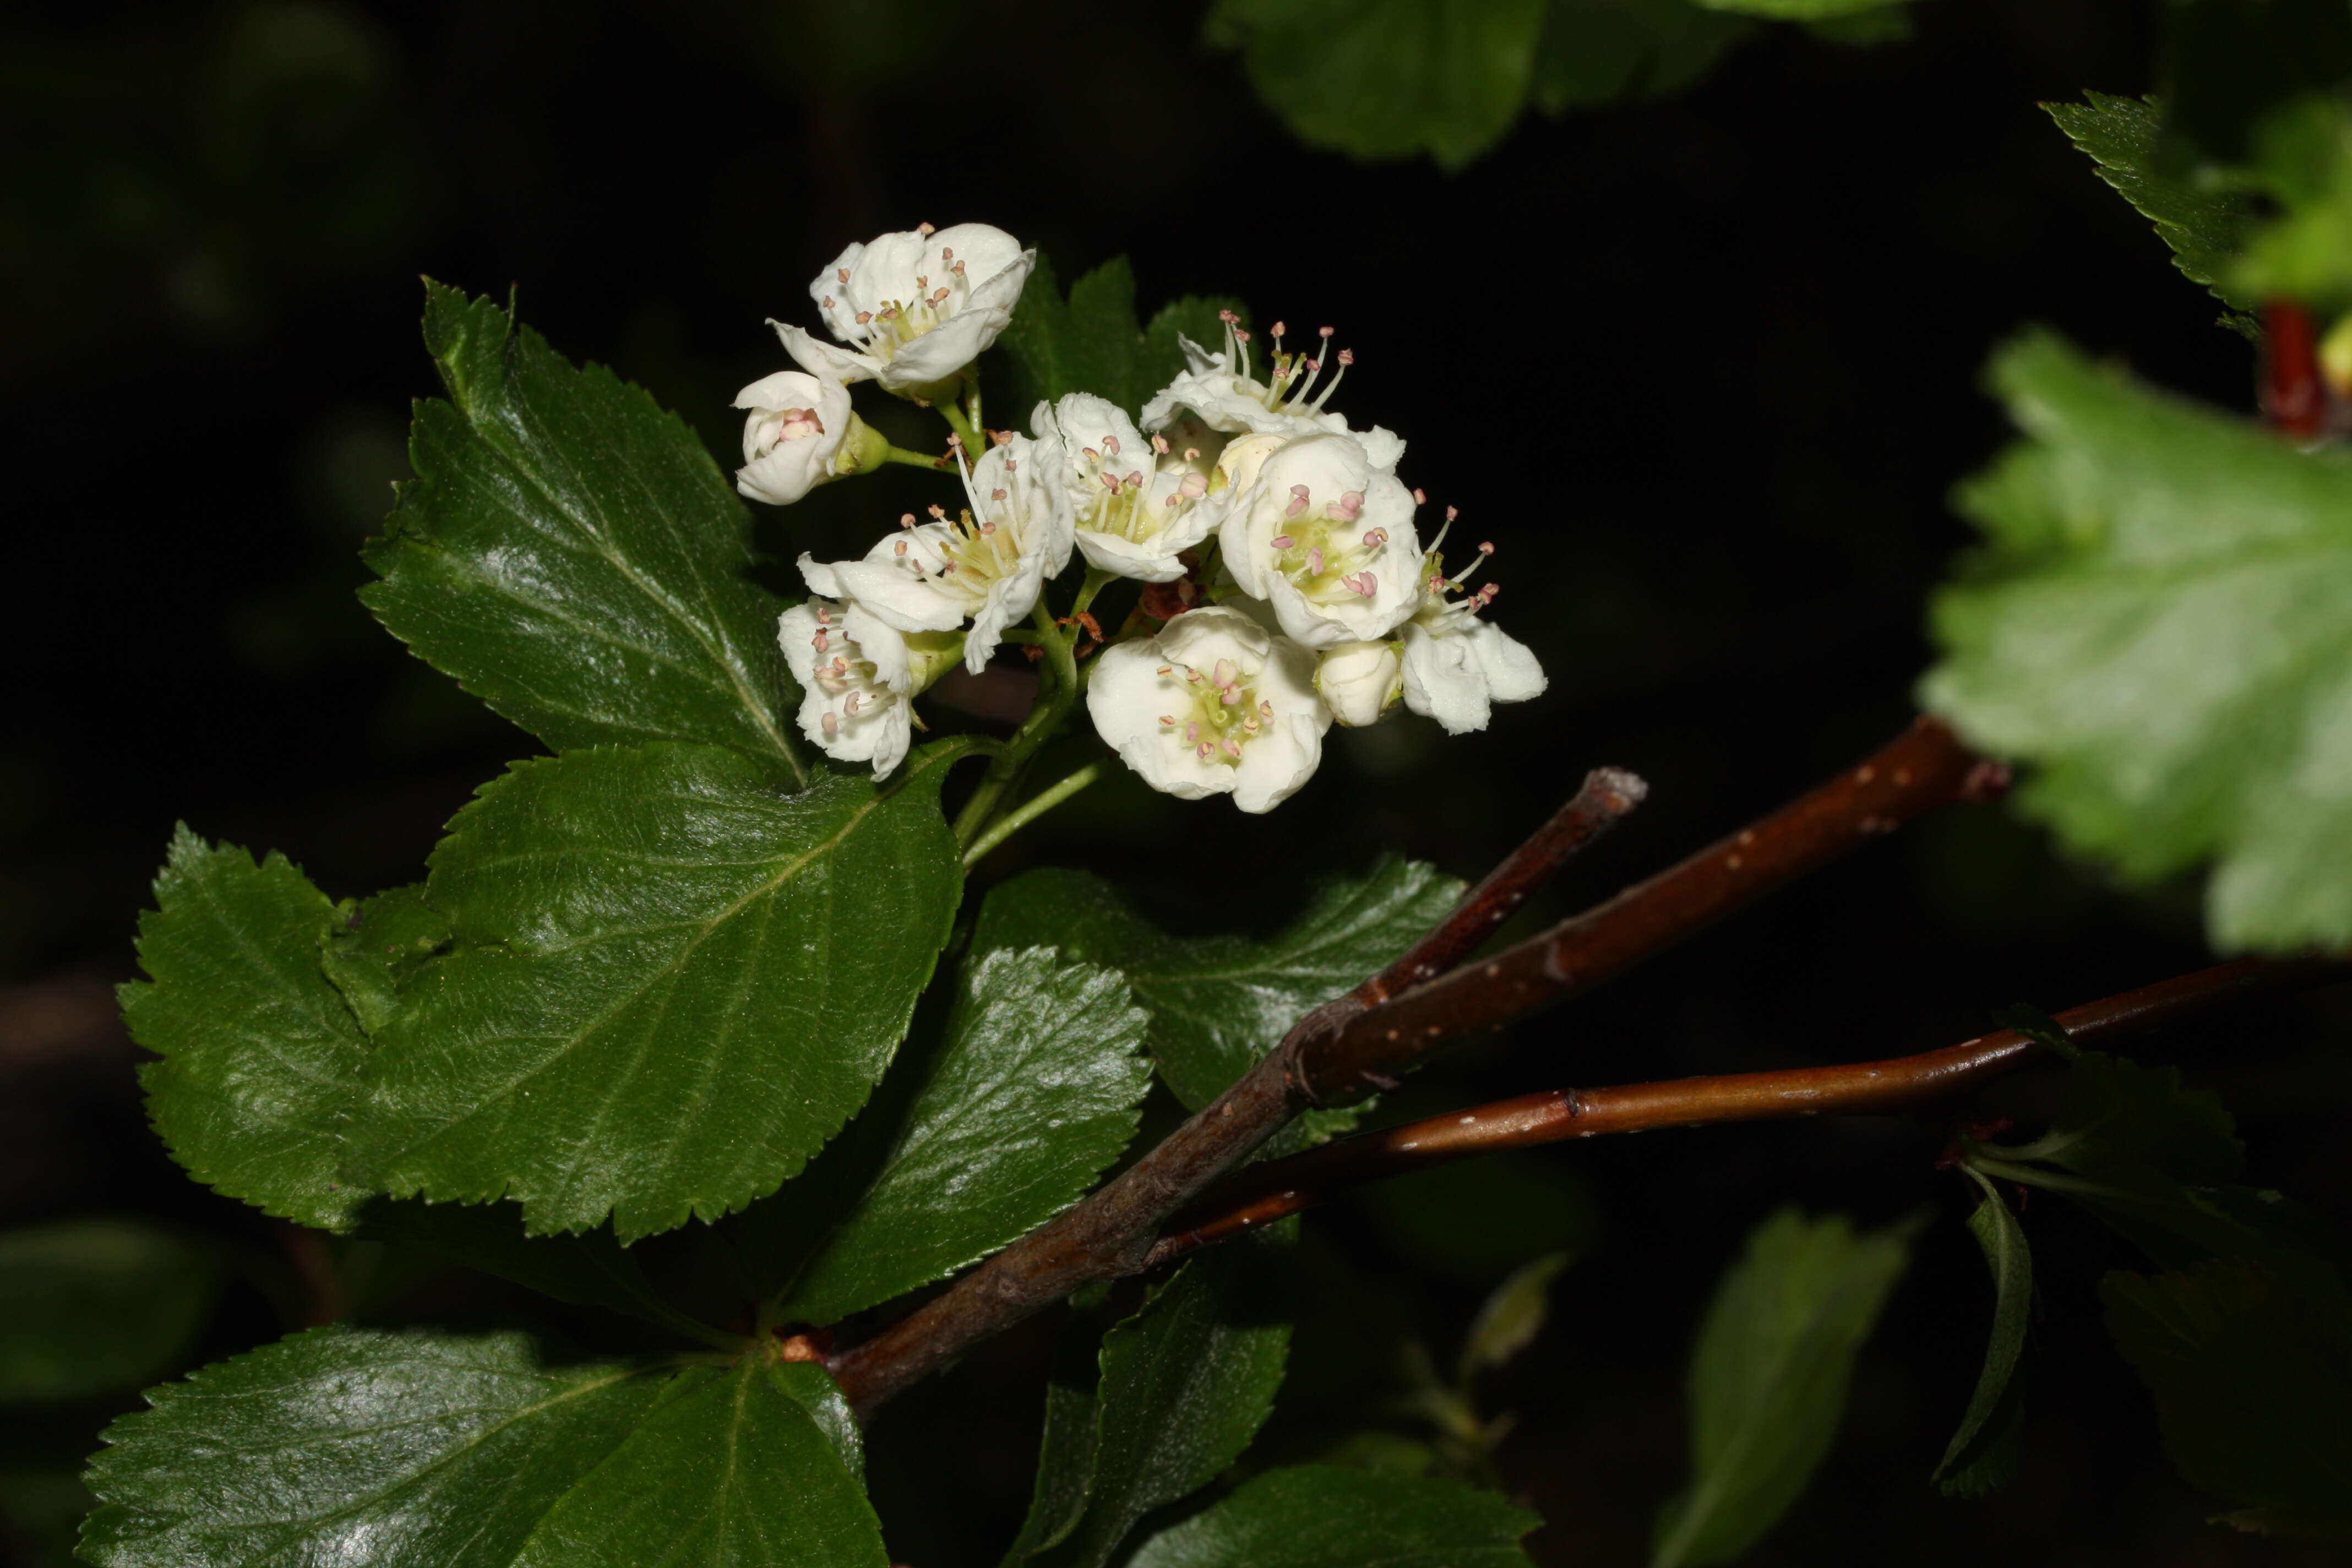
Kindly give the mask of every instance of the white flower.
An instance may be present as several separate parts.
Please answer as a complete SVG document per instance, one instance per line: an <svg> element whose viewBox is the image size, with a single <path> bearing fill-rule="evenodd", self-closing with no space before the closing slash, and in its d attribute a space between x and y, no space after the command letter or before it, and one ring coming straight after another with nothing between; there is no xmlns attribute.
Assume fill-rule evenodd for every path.
<svg viewBox="0 0 2352 1568"><path fill-rule="evenodd" d="M1286 441L1259 464L1249 488L1233 501L1221 526L1222 557L1243 593L1269 602L1285 634L1315 649L1383 638L1416 610L1423 561L1412 522L1413 497L1393 475L1379 470L1353 435L1320 433Z"/></svg>
<svg viewBox="0 0 2352 1568"><path fill-rule="evenodd" d="M1253 335L1238 326L1238 318L1230 310L1220 313L1225 328L1225 346L1215 354L1180 335L1189 369L1145 404L1141 423L1146 430L1163 431L1182 409L1192 409L1210 427L1223 431L1297 437L1320 431L1355 434L1376 468L1392 473L1404 454L1405 443L1382 426L1350 433L1344 417L1324 407L1354 357L1349 350L1337 352L1337 368L1318 394L1314 388L1325 366L1319 357L1283 352L1284 323L1274 324L1271 384L1255 379L1250 345ZM1333 329L1318 328L1319 336L1328 342Z"/></svg>
<svg viewBox="0 0 2352 1568"><path fill-rule="evenodd" d="M1312 657L1297 646L1270 634L1238 609L1211 606L1179 615L1150 640L1116 644L1100 654L1087 686L1087 709L1100 736L1152 787L1188 800L1230 793L1241 811L1265 813L1299 789L1317 767L1331 713L1312 688Z"/></svg>
<svg viewBox="0 0 2352 1568"><path fill-rule="evenodd" d="M779 621L778 640L803 695L797 720L803 733L829 755L844 762L871 762L877 778L888 776L904 758L909 744L913 672L908 647L898 631L863 613L858 605L813 598L782 613Z"/></svg>
<svg viewBox="0 0 2352 1568"><path fill-rule="evenodd" d="M1528 700L1547 689L1548 679L1531 651L1479 616L1498 592L1493 582L1461 599L1449 599L1480 563L1476 562L1453 579L1444 577L1442 557L1432 552L1415 613L1403 627L1402 698L1410 710L1433 719L1451 734L1483 731L1489 723L1492 703ZM1491 543L1479 545L1480 560L1494 552Z"/></svg>
<svg viewBox="0 0 2352 1568"><path fill-rule="evenodd" d="M799 565L813 593L846 594L875 616L903 633L946 632L971 621L963 653L967 668L976 674L988 661L1007 625L1028 613L1037 601L1045 581L1066 566L1073 551L1073 515L1057 443L1014 437L984 454L963 480L971 505L953 521L934 506L932 521L917 525L909 513L898 532L878 541L862 561L819 563L803 554Z"/></svg>
<svg viewBox="0 0 2352 1568"><path fill-rule="evenodd" d="M1009 235L988 225L965 224L883 235L868 244L853 243L811 284L810 292L835 337L850 347L835 348L797 327L772 321L793 359L807 370L850 383L873 377L892 392L944 382L971 363L1008 324L1036 258Z"/></svg>
<svg viewBox="0 0 2352 1568"><path fill-rule="evenodd" d="M1377 721L1398 699L1402 689L1402 654L1397 643L1383 641L1349 643L1326 650L1318 658L1314 683L1339 725L1362 728Z"/></svg>
<svg viewBox="0 0 2352 1568"><path fill-rule="evenodd" d="M740 391L733 406L749 411L743 436L744 466L737 474L737 489L747 497L780 506L795 502L816 486L865 466L864 440L848 441L854 428L862 438L868 428L852 414L849 392L838 380L792 371L772 374Z"/></svg>
<svg viewBox="0 0 2352 1568"><path fill-rule="evenodd" d="M1091 566L1117 575L1149 582L1171 582L1186 574L1179 555L1199 545L1217 527L1231 492L1222 489L1212 495L1211 474L1219 442L1206 450L1196 445L1177 448L1164 437L1143 437L1124 411L1102 397L1081 393L1036 405L1031 424L1040 436L1056 438L1065 456L1064 470L1075 511L1076 544Z"/></svg>

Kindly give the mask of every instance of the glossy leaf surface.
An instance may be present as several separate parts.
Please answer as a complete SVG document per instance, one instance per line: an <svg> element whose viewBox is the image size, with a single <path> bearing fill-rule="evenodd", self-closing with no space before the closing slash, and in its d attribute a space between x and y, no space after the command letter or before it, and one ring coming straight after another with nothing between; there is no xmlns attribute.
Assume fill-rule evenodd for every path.
<svg viewBox="0 0 2352 1568"><path fill-rule="evenodd" d="M347 1001L321 966L320 945L331 930L334 909L295 867L275 853L258 862L234 846L208 847L183 826L155 885L157 909L142 918L138 952L151 981L122 987L123 1014L135 1039L163 1058L141 1070L152 1122L172 1153L197 1180L278 1216L328 1229L345 1228L361 1197L340 1175L342 1134L369 1043Z"/></svg>
<svg viewBox="0 0 2352 1568"><path fill-rule="evenodd" d="M1129 1561L1128 1568L1513 1568L1529 1562L1517 1542L1541 1520L1490 1493L1452 1480L1391 1475L1337 1466L1308 1466L1274 1470L1251 1480L1200 1513L1150 1537Z"/></svg>
<svg viewBox="0 0 2352 1568"><path fill-rule="evenodd" d="M831 774L799 794L785 794L757 760L715 747L659 745L588 751L518 764L460 813L433 858L429 895L452 921L457 948L412 982L413 1002L386 1030L368 1062L369 1105L352 1163L383 1191L467 1203L514 1196L533 1231L589 1228L611 1215L622 1241L740 1207L783 1182L856 1111L892 1056L945 936L961 886L954 844L936 803L949 752L920 753L888 787Z"/></svg>
<svg viewBox="0 0 2352 1568"><path fill-rule="evenodd" d="M1132 1005L1123 978L1101 967L1061 963L1050 949L990 952L967 963L942 1041L908 1104L878 1131L870 1176L801 1266L776 1309L781 1319L826 1323L944 1276L1017 1239L1081 1196L1132 1138L1151 1068L1139 1050L1149 1016Z"/></svg>
<svg viewBox="0 0 2352 1568"><path fill-rule="evenodd" d="M603 366L576 368L491 302L428 282L424 336L449 397L417 404L409 455L417 478L400 486L397 507L365 558L381 579L361 595L391 632L499 711L556 749L658 740L702 742L735 748L790 779L803 773L786 723L796 701L774 630L782 602L751 581L750 513L685 423Z"/></svg>
<svg viewBox="0 0 2352 1568"><path fill-rule="evenodd" d="M550 1358L528 1335L316 1330L214 1366L151 1394L153 1408L114 1423L89 1477L103 1503L85 1526L83 1557L100 1568L283 1568L341 1561L398 1568L635 1568L653 1562L731 1568L878 1568L887 1562L870 1508L824 1430L772 1371L757 1365L683 1368Z"/></svg>

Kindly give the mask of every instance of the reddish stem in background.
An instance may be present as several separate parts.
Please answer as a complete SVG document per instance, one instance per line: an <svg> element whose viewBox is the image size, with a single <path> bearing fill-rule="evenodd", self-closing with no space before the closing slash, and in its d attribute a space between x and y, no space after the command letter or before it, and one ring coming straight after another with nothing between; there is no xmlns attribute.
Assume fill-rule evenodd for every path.
<svg viewBox="0 0 2352 1568"><path fill-rule="evenodd" d="M1150 1256L1155 1266L1318 1205L1342 1188L1486 1153L1609 1133L1830 1113L1884 1113L1947 1099L2030 1065L2037 1047L2024 1036L2004 1029L1943 1049L1890 1060L1696 1079L1587 1090L1565 1089L1522 1097L1342 1140L1297 1155L1245 1168L1208 1193L1175 1220ZM2102 1047L2248 999L2352 978L2352 963L2316 960L2282 962L2245 959L2070 1009L2056 1018L2080 1044Z"/></svg>
<svg viewBox="0 0 2352 1568"><path fill-rule="evenodd" d="M2287 300L2273 300L2264 305L2265 342L2262 402L2264 416L2282 432L2301 440L2314 439L2323 433L2326 423L2327 395L2318 365L2316 334L2311 315L2303 306Z"/></svg>

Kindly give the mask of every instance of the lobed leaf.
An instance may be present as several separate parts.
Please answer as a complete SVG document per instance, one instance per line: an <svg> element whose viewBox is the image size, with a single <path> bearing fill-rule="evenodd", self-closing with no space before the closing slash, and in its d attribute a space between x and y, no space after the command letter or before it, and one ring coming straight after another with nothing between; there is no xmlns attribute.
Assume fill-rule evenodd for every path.
<svg viewBox="0 0 2352 1568"><path fill-rule="evenodd" d="M366 1563L373 1568L637 1568L647 1563L693 1563L717 1568L879 1568L888 1562L873 1513L831 1437L775 1366L761 1360L722 1368L555 1360L526 1335L329 1328L297 1335L152 1392L152 1409L114 1422L88 1479L103 1503L85 1524L80 1555L98 1568L294 1568L331 1562Z"/></svg>
<svg viewBox="0 0 2352 1568"><path fill-rule="evenodd" d="M1703 8L1688 0L1553 0L1531 77L1530 94L1535 107L1554 117L1572 109L1599 109L1625 100L1662 97L1684 90L1706 75L1732 47L1754 35L1759 25L1749 18Z"/></svg>
<svg viewBox="0 0 2352 1568"><path fill-rule="evenodd" d="M1060 963L1051 949L991 952L966 964L941 1044L902 1113L877 1126L871 1173L802 1262L771 1313L780 1320L828 1323L945 1276L1016 1240L1081 1196L1132 1139L1152 1069L1138 1052L1148 1020L1117 973L1093 965Z"/></svg>
<svg viewBox="0 0 2352 1568"><path fill-rule="evenodd" d="M1142 1310L1113 1328L1101 1343L1100 1380L1087 1408L1064 1392L1058 1408L1062 1431L1048 1430L1032 1515L1011 1561L1050 1564L1052 1568L1104 1568L1145 1514L1196 1492L1241 1455L1268 1415L1286 1364L1290 1325L1250 1299L1244 1277L1252 1257L1243 1254L1193 1259L1152 1296Z"/></svg>
<svg viewBox="0 0 2352 1568"><path fill-rule="evenodd" d="M1517 1542L1542 1522L1538 1517L1487 1492L1448 1479L1382 1474L1326 1464L1278 1469L1258 1476L1201 1512L1147 1539L1128 1562L1128 1568L1512 1568L1530 1562Z"/></svg>
<svg viewBox="0 0 2352 1568"><path fill-rule="evenodd" d="M2086 91L2083 104L2046 104L2042 106L2074 145L2094 161L2100 177L2150 222L2174 255L2175 266L2186 276L2240 310L2252 309L2260 300L2230 288L2228 279L2256 217L2254 204L2243 191L2206 189L2159 156L2163 111L2156 100Z"/></svg>
<svg viewBox="0 0 2352 1568"><path fill-rule="evenodd" d="M0 1405L61 1405L131 1391L177 1369L209 1317L221 1279L220 1258L212 1248L179 1234L124 1215L98 1215L0 1230Z"/></svg>
<svg viewBox="0 0 2352 1568"><path fill-rule="evenodd" d="M1526 103L1549 9L1545 0L1459 0L1438 5L1420 0L1217 0L1204 21L1204 37L1213 46L1241 52L1243 70L1260 98L1300 141L1362 159L1398 159L1427 153L1442 168L1459 169L1489 151L1510 131Z"/></svg>
<svg viewBox="0 0 2352 1568"><path fill-rule="evenodd" d="M2109 1330L2155 1397L2165 1443L2178 1467L2191 1482L2241 1506L2224 1521L2263 1533L2352 1541L2352 1317L2341 1294L2308 1293L2258 1262L2243 1258L2210 1261L2189 1272L2147 1278L2110 1273L2102 1289Z"/></svg>
<svg viewBox="0 0 2352 1568"><path fill-rule="evenodd" d="M1809 1220L1794 1208L1780 1211L1751 1232L1744 1256L1721 1283L1707 1310L1693 1352L1687 1392L1693 1476L1690 1484L1661 1510L1653 1535L1653 1568L1698 1568L1731 1562L1756 1545L1796 1501L1836 1439L1857 1354L1908 1261L1908 1237L1901 1229L1858 1235L1843 1215Z"/></svg>
<svg viewBox="0 0 2352 1568"><path fill-rule="evenodd" d="M1992 380L2030 437L1958 498L1993 546L1976 572L1939 592L1932 618L1945 658L1921 684L1921 699L1980 750L2035 765L2020 802L2073 848L2141 881L2212 864L2206 900L2210 933L2229 950L2352 946L2352 882L2336 872L2352 856L2352 770L2339 764L2352 740L2352 468L2336 457L2300 452L2257 426L2140 388L2047 334L2014 342L1995 358Z"/></svg>
<svg viewBox="0 0 2352 1568"><path fill-rule="evenodd" d="M1052 944L1072 958L1107 965L1121 973L1152 1018L1147 1038L1163 1080L1187 1109L1198 1110L1244 1075L1311 1008L1345 993L1406 951L1459 900L1464 885L1425 865L1391 857L1360 879L1325 888L1297 918L1270 937L1171 938L1149 921L1108 881L1063 868L1031 870L992 889L976 924L972 950ZM1301 1119L1326 1128L1347 1125L1358 1112L1351 1110Z"/></svg>
<svg viewBox="0 0 2352 1568"><path fill-rule="evenodd" d="M729 746L797 781L806 776L784 722L796 700L774 632L782 602L751 580L750 514L692 432L640 390L600 366L575 368L494 304L428 281L424 336L450 398L417 404L410 445L415 479L402 485L385 532L365 553L379 579L360 595L391 632L501 713L557 750L669 739Z"/></svg>
<svg viewBox="0 0 2352 1568"><path fill-rule="evenodd" d="M121 987L124 1018L135 1040L163 1058L142 1068L151 1120L172 1154L196 1180L278 1216L328 1229L345 1229L362 1197L339 1176L344 1121L359 1092L358 1073L369 1042L350 1005L321 965L320 946L333 928L334 909L295 867L275 852L259 862L234 846L208 847L182 825L155 885L156 909L141 918L138 955L151 980Z"/></svg>
<svg viewBox="0 0 2352 1568"><path fill-rule="evenodd" d="M700 1217L713 1218L776 1188L856 1111L892 1057L944 940L961 889L956 848L936 801L953 748L921 752L886 790L863 778L831 775L787 795L757 760L716 747L655 744L520 763L460 812L432 859L428 895L450 921L457 946L425 970L366 1061L367 1113L353 1135L349 1165L382 1191L472 1204L514 1196L531 1231L591 1228L610 1215L622 1243Z"/></svg>
<svg viewBox="0 0 2352 1568"><path fill-rule="evenodd" d="M1980 1375L1963 1417L1933 1476L1948 1496L1979 1496L2005 1484L2016 1468L2022 1412L2021 1384L2014 1378L2030 1324L2033 1286L2031 1251L2022 1226L1991 1183L1971 1171L1983 1192L1967 1224L1985 1256L1996 1292L1989 1341Z"/></svg>

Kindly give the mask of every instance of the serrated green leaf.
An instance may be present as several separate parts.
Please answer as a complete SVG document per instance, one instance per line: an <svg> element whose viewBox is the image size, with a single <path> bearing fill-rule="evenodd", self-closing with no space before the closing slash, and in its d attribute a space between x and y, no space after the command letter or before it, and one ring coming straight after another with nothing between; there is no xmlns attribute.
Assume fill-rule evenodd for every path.
<svg viewBox="0 0 2352 1568"><path fill-rule="evenodd" d="M2065 1055L2070 1069L2065 1096L2044 1135L2027 1143L2000 1147L2002 1159L2044 1163L2081 1173L2097 1173L2123 1164L2144 1164L2180 1182L2205 1186L2231 1182L2243 1172L2243 1151L2229 1112L2211 1091L2185 1089L2177 1068L2145 1068L2128 1058L2075 1047L2054 1020L2021 1011L2006 1022Z"/></svg>
<svg viewBox="0 0 2352 1568"><path fill-rule="evenodd" d="M494 304L428 281L424 335L450 397L417 404L410 452L416 478L403 484L385 532L365 553L380 579L360 595L391 632L502 714L558 750L665 739L732 747L797 780L804 772L784 723L796 700L774 631L782 602L751 581L750 513L685 424L603 366L574 367Z"/></svg>
<svg viewBox="0 0 2352 1568"><path fill-rule="evenodd" d="M1946 658L1922 682L1922 700L1980 750L2036 766L2020 803L2074 848L2137 880L2174 874L2211 860L2207 924L2216 944L2231 950L2352 946L2352 880L2337 873L2352 858L2352 770L2337 764L2352 739L2352 467L2334 457L2300 452L2253 424L2155 394L2044 333L2015 342L1995 358L1992 378L2030 437L1958 498L1994 546L1973 574L1940 591L1932 618Z"/></svg>
<svg viewBox="0 0 2352 1568"><path fill-rule="evenodd" d="M2263 1533L2352 1540L2352 1321L2341 1296L2312 1295L2252 1259L2226 1259L2152 1279L2110 1273L2102 1289L2107 1326L2154 1395L2167 1447L2184 1475L2195 1484L2242 1507L2225 1521Z"/></svg>
<svg viewBox="0 0 2352 1568"><path fill-rule="evenodd" d="M2224 285L2255 218L2254 204L2243 191L2202 189L2185 174L2168 167L2159 153L2163 110L2155 101L2090 91L2083 104L2043 104L2057 125L2096 165L2099 176L2155 226L2158 235L2174 253L2175 265L2184 275L2239 309L2252 309L2260 300Z"/></svg>
<svg viewBox="0 0 2352 1568"><path fill-rule="evenodd" d="M359 1090L358 1072L369 1043L351 1008L321 966L320 945L332 926L333 908L295 867L274 852L259 863L234 846L209 847L182 826L154 887L158 908L142 918L138 952L151 983L126 984L120 994L132 1037L163 1058L141 1070L152 1123L174 1158L199 1181L278 1216L328 1229L344 1228L362 1197L339 1176L344 1119Z"/></svg>
<svg viewBox="0 0 2352 1568"><path fill-rule="evenodd" d="M1217 1255L1192 1260L1134 1316L1114 1327L1103 1341L1082 1511L1057 1533L1057 1543L1025 1558L1055 1568L1104 1568L1136 1523L1148 1513L1198 1490L1240 1457L1268 1415L1285 1368L1290 1325L1253 1297L1247 1274L1255 1259L1248 1254ZM1068 1512L1067 1485L1051 1491L1049 1505Z"/></svg>
<svg viewBox="0 0 2352 1568"><path fill-rule="evenodd" d="M1012 404L1024 420L1035 404L1081 391L1102 396L1132 414L1186 367L1179 334L1213 345L1221 340L1220 309L1239 309L1229 300L1186 297L1163 307L1146 328L1139 320L1135 279L1127 258L1117 257L1075 280L1065 300L1050 259L1041 252L1011 323L996 342L1010 358Z"/></svg>
<svg viewBox="0 0 2352 1568"><path fill-rule="evenodd" d="M1091 1489L1097 1436L1096 1390L1092 1381L1082 1384L1055 1375L1046 1384L1045 1417L1030 1505L1021 1531L1003 1560L1005 1568L1015 1568L1066 1539L1084 1518Z"/></svg>
<svg viewBox="0 0 2352 1568"><path fill-rule="evenodd" d="M518 1198L532 1231L591 1228L610 1215L622 1242L739 1207L781 1184L857 1110L893 1054L945 938L961 889L956 847L936 803L951 751L919 752L886 790L863 778L828 775L797 795L782 794L757 761L719 748L657 744L583 752L520 763L460 812L433 858L428 892L453 924L457 948L423 972L367 1062L367 1116L352 1141L351 1163L382 1190L450 1202Z"/></svg>
<svg viewBox="0 0 2352 1568"><path fill-rule="evenodd" d="M82 1556L98 1568L283 1568L332 1562L367 1563L373 1568L639 1568L650 1562L689 1562L726 1568L878 1568L887 1561L870 1508L823 1429L766 1363L721 1369L551 1359L528 1335L313 1330L152 1392L152 1409L115 1422L89 1477L103 1503L85 1524Z"/></svg>
<svg viewBox="0 0 2352 1568"><path fill-rule="evenodd" d="M1513 1272L1486 1299L1466 1333L1457 1360L1456 1381L1465 1384L1481 1372L1499 1369L1528 1346L1540 1332L1549 1316L1549 1294L1551 1282L1571 1261L1568 1253L1553 1253L1528 1263Z"/></svg>
<svg viewBox="0 0 2352 1568"><path fill-rule="evenodd" d="M1984 1254L1996 1292L1988 1345L1979 1378L1958 1428L1933 1476L1948 1496L1979 1496L2006 1483L2017 1462L2016 1436L2022 1414L2021 1386L2014 1377L2030 1324L2033 1284L2031 1251L2021 1226L1990 1182L1970 1171L1983 1192L1967 1224Z"/></svg>
<svg viewBox="0 0 2352 1568"><path fill-rule="evenodd" d="M368 1035L381 1031L399 1010L401 989L451 937L447 918L426 902L425 884L417 883L338 906L332 924L321 942L322 964Z"/></svg>
<svg viewBox="0 0 2352 1568"><path fill-rule="evenodd" d="M210 1313L220 1279L220 1259L211 1247L128 1215L99 1215L0 1230L0 1405L56 1405L97 1398L138 1388L177 1369Z"/></svg>
<svg viewBox="0 0 2352 1568"><path fill-rule="evenodd" d="M1518 1540L1542 1522L1539 1517L1480 1489L1453 1480L1380 1474L1334 1466L1305 1466L1275 1470L1255 1478L1199 1514L1152 1536L1129 1559L1129 1568L1509 1568L1528 1563Z"/></svg>
<svg viewBox="0 0 2352 1568"><path fill-rule="evenodd" d="M1717 1288L1695 1345L1687 1389L1693 1479L1660 1513L1653 1536L1653 1568L1699 1568L1731 1562L1759 1542L1798 1500L1836 1438L1857 1354L1908 1261L1908 1237L1902 1228L1858 1235L1843 1215L1809 1220L1793 1207L1775 1214L1750 1234L1745 1254Z"/></svg>
<svg viewBox="0 0 2352 1568"><path fill-rule="evenodd" d="M781 1320L828 1323L950 1273L1019 1238L1080 1197L1132 1138L1152 1069L1138 1052L1149 1016L1131 1005L1125 982L1109 969L1059 963L1051 949L987 952L966 965L940 1047L903 1114L879 1129L873 1173L803 1261L772 1312Z"/></svg>
<svg viewBox="0 0 2352 1568"><path fill-rule="evenodd" d="M1601 108L1629 99L1662 97L1685 89L1711 71L1723 56L1759 29L1752 20L1701 8L1686 0L1553 0L1533 72L1530 93L1536 108L1554 117L1570 110Z"/></svg>
<svg viewBox="0 0 2352 1568"><path fill-rule="evenodd" d="M1367 160L1402 159L1426 153L1446 170L1459 169L1495 147L1511 129L1526 102L1549 8L1545 0L1457 0L1439 5L1422 0L1216 0L1204 23L1204 37L1213 46L1241 51L1243 70L1261 100L1301 142Z"/></svg>
<svg viewBox="0 0 2352 1568"><path fill-rule="evenodd" d="M1051 944L1069 957L1107 965L1122 973L1152 1019L1147 1039L1167 1087L1192 1110L1206 1106L1274 1047L1306 1011L1345 993L1406 951L1458 901L1464 885L1424 865L1391 857L1360 879L1326 887L1297 919L1270 937L1171 938L1141 916L1110 883L1085 872L1058 868L1034 869L992 889L975 928L973 951ZM1357 1110L1302 1118L1326 1131L1350 1123Z"/></svg>

